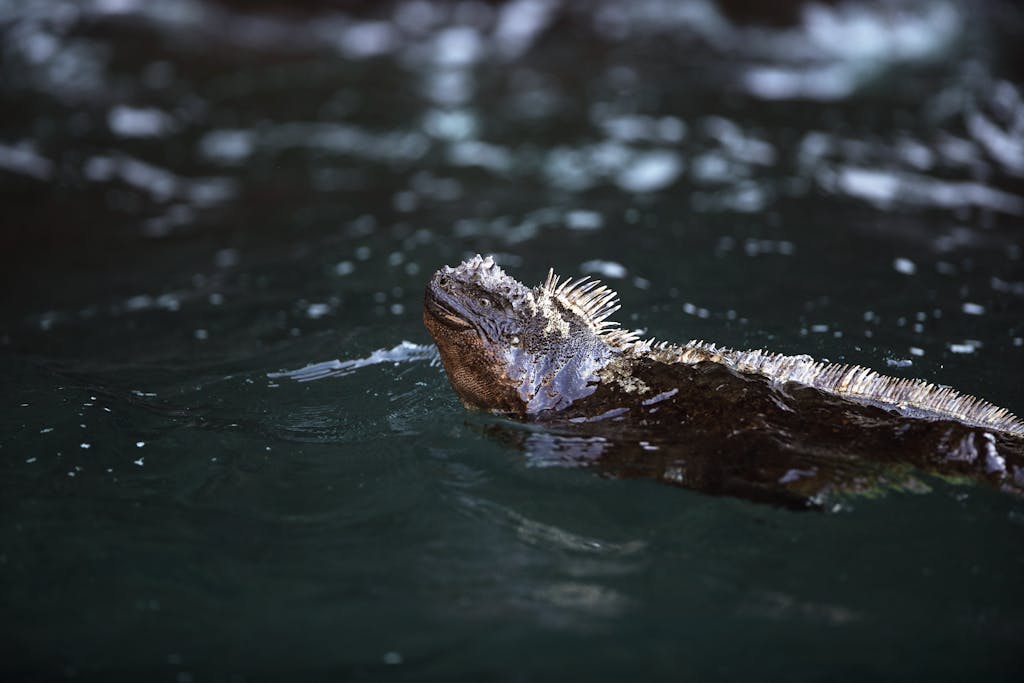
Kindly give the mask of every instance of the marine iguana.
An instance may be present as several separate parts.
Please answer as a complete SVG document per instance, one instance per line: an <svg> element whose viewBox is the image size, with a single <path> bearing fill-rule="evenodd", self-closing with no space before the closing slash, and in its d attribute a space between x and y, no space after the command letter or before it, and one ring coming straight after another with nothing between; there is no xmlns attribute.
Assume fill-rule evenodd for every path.
<svg viewBox="0 0 1024 683"><path fill-rule="evenodd" d="M1004 489L1024 494L1024 420L988 402L919 380L888 377L864 367L817 362L805 355L789 356L757 350L736 351L698 340L678 345L641 338L608 319L619 307L617 293L591 278L562 279L550 271L545 282L531 289L506 274L491 258L477 255L454 268L446 266L435 272L426 289L422 320L437 344L449 381L466 407L543 422L569 435L594 435L582 425L615 423L615 445L599 448L616 463L616 469L661 468L652 475L693 487L748 495L745 489L785 489L807 499L827 488L865 488L863 471L841 484L845 470L835 463L859 460L911 465L942 475L981 477ZM709 468L716 471L711 483L699 481ZM728 457L728 472L720 472L722 456Z"/></svg>

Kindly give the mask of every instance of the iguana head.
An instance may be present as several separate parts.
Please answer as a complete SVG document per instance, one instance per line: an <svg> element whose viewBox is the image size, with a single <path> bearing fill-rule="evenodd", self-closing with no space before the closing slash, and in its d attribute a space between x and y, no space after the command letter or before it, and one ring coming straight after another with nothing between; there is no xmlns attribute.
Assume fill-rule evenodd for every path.
<svg viewBox="0 0 1024 683"><path fill-rule="evenodd" d="M594 392L597 371L636 338L632 334L616 329L618 325L605 319L618 308L616 294L596 281L585 278L563 281L551 272L544 283L531 289L509 276L488 257L476 256L453 268L445 266L435 273L426 289L423 318L438 347L451 384L465 404L494 412L525 414L566 407L570 402Z"/></svg>

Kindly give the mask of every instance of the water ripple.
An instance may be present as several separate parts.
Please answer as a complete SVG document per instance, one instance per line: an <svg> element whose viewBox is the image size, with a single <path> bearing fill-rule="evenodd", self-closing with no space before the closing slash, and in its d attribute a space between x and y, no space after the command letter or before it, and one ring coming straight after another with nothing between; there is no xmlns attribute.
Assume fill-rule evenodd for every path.
<svg viewBox="0 0 1024 683"><path fill-rule="evenodd" d="M366 357L347 360L333 360L311 364L297 370L280 372L268 373L267 377L271 379L287 378L300 382L307 382L331 377L348 375L362 368L384 363L391 363L395 365L425 361L435 364L440 360L435 346L415 344L406 340L389 349L378 349Z"/></svg>
<svg viewBox="0 0 1024 683"><path fill-rule="evenodd" d="M824 189L866 200L884 209L899 205L922 206L947 209L962 207L983 208L1014 215L1024 214L1024 198L972 181L946 181L908 172L895 172L883 169L843 166L834 171L823 169L818 174L819 182Z"/></svg>

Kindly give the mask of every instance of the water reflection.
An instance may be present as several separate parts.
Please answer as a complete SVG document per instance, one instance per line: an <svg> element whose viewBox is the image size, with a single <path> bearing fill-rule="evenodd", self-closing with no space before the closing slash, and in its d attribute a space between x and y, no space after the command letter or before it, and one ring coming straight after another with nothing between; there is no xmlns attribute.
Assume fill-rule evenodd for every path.
<svg viewBox="0 0 1024 683"><path fill-rule="evenodd" d="M972 428L949 421L909 420L880 409L844 402L801 387L778 388L760 380L732 375L721 367L674 368L681 390L669 390L637 405L619 406L593 418L602 407L600 388L594 396L569 408L566 416L544 424L543 431L504 420L482 426L492 436L523 451L533 466L587 468L609 477L649 479L702 492L730 496L796 509L839 510L848 501L895 492L926 492L937 478L952 482L986 481L1009 494L1024 495L1024 442L1018 437ZM580 403L596 402L593 406L577 408Z"/></svg>

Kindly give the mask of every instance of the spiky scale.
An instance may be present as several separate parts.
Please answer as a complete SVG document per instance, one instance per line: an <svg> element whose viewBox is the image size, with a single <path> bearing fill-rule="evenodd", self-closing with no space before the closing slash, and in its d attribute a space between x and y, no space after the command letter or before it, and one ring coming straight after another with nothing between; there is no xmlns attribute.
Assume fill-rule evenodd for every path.
<svg viewBox="0 0 1024 683"><path fill-rule="evenodd" d="M695 339L683 346L663 346L664 342L651 346L652 340L636 340L629 345L629 351L637 355L654 353L661 362L693 364L706 361L719 363L738 371L758 374L778 383L796 382L843 397L916 410L986 428L996 429L1024 437L1024 421L1009 411L984 400L921 380L888 377L862 366L813 362L807 356L789 356L767 353L759 350L737 351Z"/></svg>

